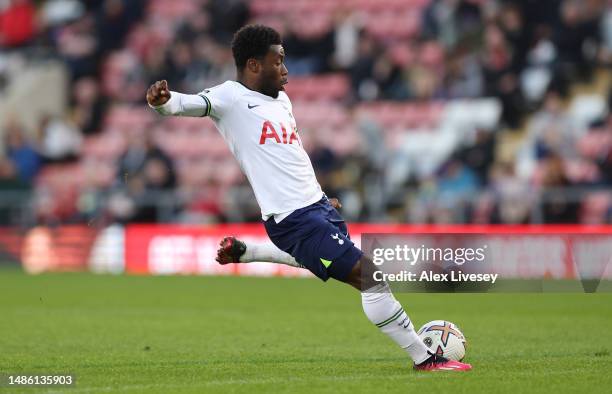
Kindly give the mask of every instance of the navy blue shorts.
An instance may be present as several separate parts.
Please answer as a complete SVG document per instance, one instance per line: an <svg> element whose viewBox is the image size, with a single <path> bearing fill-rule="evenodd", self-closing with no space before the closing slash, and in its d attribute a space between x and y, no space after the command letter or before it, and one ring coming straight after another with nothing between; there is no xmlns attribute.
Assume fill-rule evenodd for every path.
<svg viewBox="0 0 612 394"><path fill-rule="evenodd" d="M321 200L313 204L295 211L277 224L272 216L264 223L268 236L277 247L293 256L298 262L325 282L331 277L344 282L354 266L364 253L350 240L347 227L345 222L336 209L331 206L328 199L324 196Z"/></svg>

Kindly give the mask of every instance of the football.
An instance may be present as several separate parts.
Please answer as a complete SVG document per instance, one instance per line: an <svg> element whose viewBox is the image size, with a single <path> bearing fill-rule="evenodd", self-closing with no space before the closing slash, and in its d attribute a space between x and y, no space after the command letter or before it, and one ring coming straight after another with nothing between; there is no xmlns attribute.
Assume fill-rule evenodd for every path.
<svg viewBox="0 0 612 394"><path fill-rule="evenodd" d="M450 322L441 320L435 320L425 324L419 329L418 334L423 341L434 353L452 360L461 361L465 357L466 347L466 341L465 337L459 328L454 324Z"/></svg>

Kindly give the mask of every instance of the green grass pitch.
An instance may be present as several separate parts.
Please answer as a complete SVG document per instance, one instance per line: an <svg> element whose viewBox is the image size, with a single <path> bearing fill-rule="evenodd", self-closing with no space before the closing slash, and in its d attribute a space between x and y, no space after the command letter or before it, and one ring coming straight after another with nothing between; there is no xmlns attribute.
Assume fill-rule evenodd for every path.
<svg viewBox="0 0 612 394"><path fill-rule="evenodd" d="M414 373L406 355L369 323L362 312L359 294L344 284L305 279L213 277L154 277L98 276L87 274L51 274L31 277L11 270L0 270L0 373L75 373L76 387L0 388L0 392L49 393L223 393L238 392L261 393L391 393L610 392L612 385L612 294L401 294L397 297L418 327L429 320L444 319L458 323L469 340L466 360L475 368L467 373Z"/></svg>

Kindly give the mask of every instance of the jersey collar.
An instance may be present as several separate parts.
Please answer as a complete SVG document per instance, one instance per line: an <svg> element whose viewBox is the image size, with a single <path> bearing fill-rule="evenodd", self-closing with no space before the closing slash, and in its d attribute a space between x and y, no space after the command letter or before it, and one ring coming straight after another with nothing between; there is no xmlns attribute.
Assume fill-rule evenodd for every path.
<svg viewBox="0 0 612 394"><path fill-rule="evenodd" d="M239 81L233 81L239 84L243 87L249 91L254 93L262 97L263 98L270 100L275 101L280 99L280 91L276 98L266 95L255 90L253 90L249 88L241 82Z"/></svg>

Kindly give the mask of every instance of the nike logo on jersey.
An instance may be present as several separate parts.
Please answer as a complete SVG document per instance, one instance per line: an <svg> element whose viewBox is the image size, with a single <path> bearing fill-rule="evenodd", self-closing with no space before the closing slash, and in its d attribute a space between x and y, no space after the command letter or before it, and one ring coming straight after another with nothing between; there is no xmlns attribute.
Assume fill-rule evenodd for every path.
<svg viewBox="0 0 612 394"><path fill-rule="evenodd" d="M248 104L248 109L252 109L259 106L261 105L252 105Z"/></svg>

